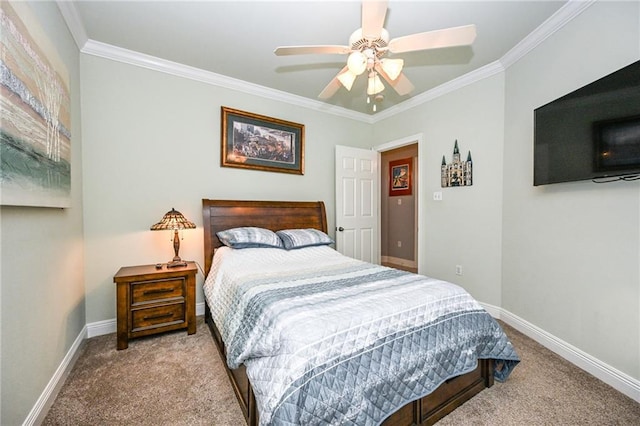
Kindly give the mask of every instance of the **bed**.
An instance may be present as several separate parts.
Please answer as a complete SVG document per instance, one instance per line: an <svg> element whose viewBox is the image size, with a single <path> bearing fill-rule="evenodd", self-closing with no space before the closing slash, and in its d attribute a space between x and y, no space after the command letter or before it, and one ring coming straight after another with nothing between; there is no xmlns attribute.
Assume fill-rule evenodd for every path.
<svg viewBox="0 0 640 426"><path fill-rule="evenodd" d="M322 202L292 202L216 200L202 199L203 213L205 268L205 316L248 425L269 424L338 424L428 425L433 424L484 389L493 385L494 379L505 380L520 359L497 323L465 292L452 284L347 258L325 245L295 250L272 248L231 249L223 246L218 236L219 232L238 227L256 227L273 231L296 229L314 229L327 233L325 206ZM369 298L370 307L359 309L355 302L356 289L349 298L335 295L343 290L344 272L352 278L372 274L386 291L400 281L441 290L450 299L472 308L450 308L437 300L437 309L429 309L429 325L411 326L399 341L412 348L409 354L387 348L398 335L396 330L393 339L377 329L392 327L387 324L380 326L378 318L396 318L395 322L403 322L395 311L376 313L370 323L376 322L376 329L363 337L347 337L347 332L333 330L361 311L368 312L380 306L403 304L392 294L382 296L395 303L373 303L373 287L357 291ZM330 301L313 302L294 307L287 305L285 311L297 315L293 327L300 321L324 339L321 343L310 340L300 347L289 348L290 341L309 338L284 336L282 329L269 330L275 320L267 315L285 302L277 301L267 307L240 298L235 305L221 305L220 300L236 299L222 278L235 270L244 270L244 276L253 277L251 282L240 281L244 292L262 301L269 300L275 292L265 292L258 297L256 288L267 288L275 282L281 287L299 289L287 283L313 281L313 295L290 297L297 301L307 297L315 301L320 284L327 287ZM425 366L444 354L414 346L419 336L433 335L434 330L449 330L451 317L455 321L480 323L490 337L482 336L482 351L461 340L460 347L449 349L445 354L457 354L450 360L438 360L437 368L424 373ZM306 276L287 281L278 274L290 274L289 270L278 270L280 260L307 266ZM314 268L327 269L340 278L321 283ZM442 331L430 338L443 348L453 339ZM383 380L391 374L390 369L404 380L401 384L388 384ZM263 265L264 273L246 272L247 268L236 265ZM300 357L305 355L322 360L310 367ZM474 335L475 330L456 330L451 333L461 336ZM396 369L411 363L412 371L396 373ZM314 313L321 306L328 306L332 314ZM348 344L347 354L330 352ZM309 321L317 321L323 325L309 327ZM370 368L362 374L360 366L365 364ZM363 325L349 328L360 333ZM390 364L392 358L398 358L398 365ZM299 369L292 372L283 370L283 363L286 368ZM353 349L356 341L365 346ZM348 404L352 395L358 403ZM360 379L366 390L358 389Z"/></svg>

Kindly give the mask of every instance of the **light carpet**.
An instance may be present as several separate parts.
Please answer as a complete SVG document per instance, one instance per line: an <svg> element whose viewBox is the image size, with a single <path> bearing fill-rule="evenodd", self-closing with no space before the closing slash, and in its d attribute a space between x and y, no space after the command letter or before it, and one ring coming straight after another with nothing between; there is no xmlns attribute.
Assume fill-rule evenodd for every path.
<svg viewBox="0 0 640 426"><path fill-rule="evenodd" d="M128 349L117 352L115 334L88 339L81 350L81 354L45 419L43 425L204 425L243 426L245 422L209 330L201 316L197 318L197 334L188 336L186 332L173 332L151 337L131 340ZM602 382L510 327L501 323L522 360L507 381L486 389L440 421L439 426L462 425L640 425L640 404Z"/></svg>

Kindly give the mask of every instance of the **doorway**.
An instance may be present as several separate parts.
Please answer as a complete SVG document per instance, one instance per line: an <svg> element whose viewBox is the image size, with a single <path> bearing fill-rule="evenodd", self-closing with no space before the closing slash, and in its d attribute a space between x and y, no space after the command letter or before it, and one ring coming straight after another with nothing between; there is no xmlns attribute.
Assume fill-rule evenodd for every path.
<svg viewBox="0 0 640 426"><path fill-rule="evenodd" d="M377 149L380 153L380 221L381 253L381 263L386 266L417 273L418 269L418 164L418 140L398 147L389 147L385 150ZM398 184L398 174L403 174L407 169L409 174L408 181Z"/></svg>
<svg viewBox="0 0 640 426"><path fill-rule="evenodd" d="M364 253L356 247L363 241L362 233L369 237L363 240L372 242L369 247L375 248L375 252L371 252L371 263L388 264L411 271L421 271L419 254L422 250L425 225L422 213L424 206L424 197L418 197L420 187L425 187L423 174L419 170L419 157L424 158L423 134L419 133L404 138L391 141L374 147L369 150L350 147L336 147L336 250L355 258ZM412 188L414 211L413 221L404 223L403 230L411 228L412 242L395 239L395 246L400 241L400 248L413 246L413 254L395 256L386 252L383 260L381 254L382 248L381 231L389 220L386 207L382 208L381 198L388 198L388 167L382 167L382 157L384 153L411 145L416 146L418 154L413 151L413 177ZM375 225L364 226L364 232L355 225L352 231L343 225L347 217L355 219L357 212L365 213L364 209L358 207L360 201L365 201L368 208L365 216L372 216ZM342 169L357 171L361 169L373 172L360 183L358 178L343 179ZM343 155L339 152L344 149L357 151L352 155ZM386 240L385 247L389 246L388 242L393 240ZM362 198L365 193L372 196ZM372 189L362 192L362 188ZM354 248L349 249L349 242ZM368 156L374 152L373 158Z"/></svg>
<svg viewBox="0 0 640 426"><path fill-rule="evenodd" d="M380 221L378 227L380 231L380 255L381 264L412 272L420 273L419 253L423 250L424 241L419 238L419 232L424 225L421 212L424 207L423 201L419 196L424 177L419 168L419 158L424 155L423 133L413 135L391 141L373 148L379 153L380 173L380 196L379 203ZM394 160L411 158L413 166L412 173L412 186L411 195L390 196L390 171L389 163Z"/></svg>

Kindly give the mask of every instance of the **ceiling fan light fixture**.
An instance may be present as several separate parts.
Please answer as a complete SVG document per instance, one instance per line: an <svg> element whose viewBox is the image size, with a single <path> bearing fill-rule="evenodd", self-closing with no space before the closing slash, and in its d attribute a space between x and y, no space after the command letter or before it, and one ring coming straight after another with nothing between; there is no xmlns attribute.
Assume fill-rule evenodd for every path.
<svg viewBox="0 0 640 426"><path fill-rule="evenodd" d="M386 89L380 77L400 96L406 96L416 89L403 72L404 63L403 59L389 59L385 57L388 53L394 54L469 45L477 38L475 24L417 33L391 39L388 31L383 27L387 17L388 7L388 0L361 0L362 6L361 21L362 25L351 34L348 45L329 45L283 46L277 48L274 52L277 56L311 54L332 54L348 55L346 64L322 91L318 97L323 100L327 100L343 87L350 91L357 77L366 71L368 78L366 91L368 104L373 103L374 112L378 101L377 95Z"/></svg>
<svg viewBox="0 0 640 426"><path fill-rule="evenodd" d="M376 72L372 72L369 76L368 80L367 91L367 95L371 96L379 93L383 91L385 87L384 86Z"/></svg>
<svg viewBox="0 0 640 426"><path fill-rule="evenodd" d="M344 87L349 91L350 91L355 80L357 76L349 70L347 70L347 71L338 75L337 78Z"/></svg>
<svg viewBox="0 0 640 426"><path fill-rule="evenodd" d="M383 58L380 62L383 69L387 76L392 80L396 80L402 71L404 63L403 59L395 59Z"/></svg>
<svg viewBox="0 0 640 426"><path fill-rule="evenodd" d="M366 70L367 66L367 57L360 51L353 51L349 56L347 62L348 70L356 76L362 74Z"/></svg>

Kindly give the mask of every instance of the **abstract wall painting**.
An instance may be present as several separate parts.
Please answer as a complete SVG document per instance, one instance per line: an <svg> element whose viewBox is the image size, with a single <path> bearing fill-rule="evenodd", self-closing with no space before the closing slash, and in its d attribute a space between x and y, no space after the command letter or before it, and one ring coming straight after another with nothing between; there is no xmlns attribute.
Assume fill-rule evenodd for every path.
<svg viewBox="0 0 640 426"><path fill-rule="evenodd" d="M68 72L56 49L29 8L28 3L2 1L0 12L1 29L0 64L0 205L65 208L71 205L71 150L69 77Z"/></svg>

